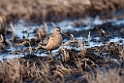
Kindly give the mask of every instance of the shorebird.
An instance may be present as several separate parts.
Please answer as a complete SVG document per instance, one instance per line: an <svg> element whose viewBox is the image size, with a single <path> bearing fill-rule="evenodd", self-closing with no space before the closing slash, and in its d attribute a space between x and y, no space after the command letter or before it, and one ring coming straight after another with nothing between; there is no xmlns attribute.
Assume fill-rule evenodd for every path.
<svg viewBox="0 0 124 83"><path fill-rule="evenodd" d="M63 38L62 39L61 31L59 27L55 27L53 31L52 35L49 36L49 39L47 44L45 45L47 46L38 45L38 48L37 46L36 51L39 47L43 49L48 50L51 58L52 60L52 50L56 50L57 49L61 46Z"/></svg>

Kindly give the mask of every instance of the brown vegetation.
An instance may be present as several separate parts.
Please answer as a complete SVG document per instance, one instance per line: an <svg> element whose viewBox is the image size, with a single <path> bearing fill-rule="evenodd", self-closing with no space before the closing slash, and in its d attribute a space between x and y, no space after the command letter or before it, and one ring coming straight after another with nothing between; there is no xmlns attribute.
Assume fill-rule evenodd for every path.
<svg viewBox="0 0 124 83"><path fill-rule="evenodd" d="M10 83L19 82L25 83L29 82L33 82L52 83L66 83L66 82L70 83L74 82L75 83L80 83L84 82L89 83L105 83L103 82L112 83L122 83L124 78L124 74L123 70L124 68L123 63L124 63L122 55L119 53L123 51L123 49L121 50L119 50L123 47L119 45L113 45L114 49L112 48L110 43L109 45L101 47L88 48L86 51L85 49L83 50L87 52L85 54L81 51L77 51L73 49L64 49L64 53L63 50L60 50L60 55L54 57L54 61L53 59L52 62L48 56L44 57L40 57L33 55L27 55L24 57L17 59L18 58L12 59L8 59L0 62L0 81L5 83L12 82ZM107 53L106 57L102 55L104 55L104 53ZM59 59L58 57L64 57L64 60L63 58ZM116 59L113 58L118 58L118 60Z"/></svg>
<svg viewBox="0 0 124 83"><path fill-rule="evenodd" d="M31 20L35 21L58 20L64 19L64 18L76 16L81 17L85 14L88 13L92 15L93 16L97 14L106 14L105 11L110 11L114 12L118 9L122 9L124 8L123 3L124 5L124 0L67 0L29 0L31 1L25 0L0 0L0 50L1 54L3 53L7 53L16 54L24 53L25 54L25 56L20 58L6 59L2 61L0 61L0 82L3 83L38 83L106 83L123 83L124 79L124 45L121 45L117 43L112 42L101 45L103 46L89 48L85 48L85 41L82 39L75 39L73 35L71 34L71 38L67 42L63 42L62 46L59 50L57 54L52 58L55 60L50 60L49 56L38 56L34 53L36 49L34 48L40 43L44 45L44 41L46 44L45 38L47 38L48 34L48 29L46 25L42 26L35 31L33 32L36 36L29 40L27 36L23 39L18 39L16 30L12 24L9 25L12 29L11 31L8 30L8 24L7 27L4 21L8 21L9 22L19 18L20 19L24 19L29 21ZM90 30L94 34L100 37L108 39L111 37L115 36L115 33L113 36L113 31L114 32L118 33L116 35L123 36L123 25L117 27L108 23L108 24L99 25L94 28ZM20 47L18 51L8 50L5 48L9 46L12 48L16 47L16 46ZM14 38L6 40L6 37L8 35ZM75 26L82 26L81 24L75 23ZM67 48L63 46L70 46L70 48ZM90 33L89 32L88 38L90 39ZM80 35L77 33L73 33L78 35ZM88 42L90 46L90 40ZM22 49L23 46L26 49ZM79 48L79 50L75 50L78 48ZM27 34L28 36L28 31L27 30ZM83 33L82 30L81 33ZM75 46L76 49L74 49ZM26 51L26 54L24 52Z"/></svg>
<svg viewBox="0 0 124 83"><path fill-rule="evenodd" d="M31 1L23 0L0 0L0 16L1 16L7 21L11 21L15 19L22 18L20 19L25 19L29 21L31 19L35 21L44 20L55 20L53 21L65 19L67 17L77 17L75 16L81 17L85 15L87 13L89 13L94 16L94 15L102 13L105 13L106 15L106 12L115 11L118 9L123 9L124 7L124 1L122 0L75 0L42 0L29 0Z"/></svg>

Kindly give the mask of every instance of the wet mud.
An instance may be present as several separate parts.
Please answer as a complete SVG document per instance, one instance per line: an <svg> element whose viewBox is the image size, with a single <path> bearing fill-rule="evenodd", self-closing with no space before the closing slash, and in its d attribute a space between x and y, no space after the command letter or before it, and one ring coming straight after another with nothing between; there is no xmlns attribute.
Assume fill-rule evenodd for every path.
<svg viewBox="0 0 124 83"><path fill-rule="evenodd" d="M81 3L80 4L80 0L77 1L73 0L70 1L66 0L63 1L59 0L55 0L51 2L51 0L42 1L36 0L35 1L31 0L31 2L27 1L19 1L9 0L10 3L6 7L6 1L1 1L0 6L1 7L0 12L0 82L3 83L63 83L119 83L123 83L124 79L124 27L123 4L124 4L123 0L115 1L117 0L102 0L97 3L97 0L88 0ZM41 45L43 46L47 44L50 35L53 31L54 27L60 27L61 31L61 34L63 38L62 45L56 50L52 50L52 58L51 60L49 51L41 48L36 48ZM37 11L41 9L43 11ZM22 10L26 11L18 12ZM19 10L18 5L20 8Z"/></svg>
<svg viewBox="0 0 124 83"><path fill-rule="evenodd" d="M30 24L30 25L26 24L22 21L15 25L11 24L7 25L1 24L1 30L3 29L0 36L0 45L1 49L0 50L1 58L0 67L1 65L0 74L0 81L3 82L25 82L23 83L32 82L40 82L47 83L45 82L56 83L67 83L65 82L72 83L72 82L79 83L92 83L92 81L98 81L101 79L96 79L103 75L107 72L114 71L113 74L120 78L118 83L119 83L123 82L124 72L123 74L124 65L123 67L124 59L124 44L123 46L124 27L123 20L121 20L122 22L121 23L114 21L107 22L100 24L93 25L93 23L90 27L86 24L85 27L87 26L87 28L84 28L84 25L79 25L75 24L75 20L74 22L66 22L71 24L66 25L65 22L58 24L60 23L46 23L39 26L39 25ZM55 25L57 26L61 26L61 24L63 25L61 28L63 32L62 37L63 35L63 44L59 49L52 52L53 56L53 60L51 60L48 51L43 49L37 49L37 51L35 51L37 46L40 44L41 45L45 45L46 43L47 36L51 33ZM17 29L20 25L20 30ZM115 39L116 41L112 41L112 39ZM101 75L101 72L105 72L103 73ZM63 27L67 27L66 29L64 28ZM111 75L109 78L111 79ZM105 78L108 80L110 79Z"/></svg>

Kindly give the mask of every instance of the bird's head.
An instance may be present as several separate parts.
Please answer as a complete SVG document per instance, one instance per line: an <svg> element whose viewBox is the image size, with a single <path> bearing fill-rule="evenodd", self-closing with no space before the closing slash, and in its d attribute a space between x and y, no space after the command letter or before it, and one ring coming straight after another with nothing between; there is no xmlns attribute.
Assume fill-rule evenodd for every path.
<svg viewBox="0 0 124 83"><path fill-rule="evenodd" d="M60 34L61 32L61 31L60 27L55 27L53 33L55 33L56 35L56 33Z"/></svg>

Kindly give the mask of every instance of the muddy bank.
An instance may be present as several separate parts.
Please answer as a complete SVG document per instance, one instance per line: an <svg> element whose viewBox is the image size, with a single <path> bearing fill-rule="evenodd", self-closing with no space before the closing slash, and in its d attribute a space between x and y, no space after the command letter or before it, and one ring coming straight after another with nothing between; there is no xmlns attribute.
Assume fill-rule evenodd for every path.
<svg viewBox="0 0 124 83"><path fill-rule="evenodd" d="M0 66L0 82L6 83L9 82L13 83L18 82L27 83L32 82L37 83L35 82L50 83L83 83L81 82L88 83L105 83L103 82L112 83L123 83L124 79L124 51L123 38L124 34L123 35L124 30L123 23L122 25L123 21L122 19L119 25L118 20L117 23L114 21L92 26L95 28L93 28L83 29L85 28L80 26L71 28L70 31L67 27L68 23L64 26L64 22L61 26L61 29L67 29L66 33L63 36L63 46L55 52L54 50L53 53L53 60L51 60L47 50L39 49L36 52L35 49L40 42L41 46L43 44L43 40L48 34L47 30L49 29L53 31L50 24L49 22L47 27L45 23L43 26L37 27L33 25L32 23L33 27L26 25L23 24L26 23L22 21L15 26L11 24L7 27L5 29L4 24L4 23L1 24L0 45L0 53L1 57ZM121 41L114 42L110 42L110 39L115 37L123 39ZM99 46L93 46L90 44L92 41L99 42L103 43ZM89 32L91 32L90 37L91 40L84 39L83 37L88 37ZM75 36L70 39L67 37L70 33ZM27 26L19 29L17 28L21 27L18 25L22 25ZM41 54L45 54L48 56L41 56L43 55ZM8 57L12 55L14 57L8 58ZM78 25L73 22L74 26ZM82 28L82 30L81 31L80 28ZM77 29L79 29L79 30L75 31ZM18 56L21 55L23 56Z"/></svg>
<svg viewBox="0 0 124 83"><path fill-rule="evenodd" d="M57 0L45 0L47 1L33 0L29 1L1 0L0 7L1 7L0 12L0 71L0 82L5 83L13 83L17 82L22 83L36 82L49 83L91 83L123 83L124 79L124 22L123 18L119 19L115 18L117 14L117 16L123 16L122 11L117 12L116 14L111 12L116 12L116 10L123 9L123 4L124 4L123 0L115 1L117 0L89 0L91 1L85 0L76 0L78 1L70 0L63 0L65 1ZM63 45L58 49L52 52L53 56L53 60L50 59L48 51L43 49L36 49L38 45L46 45L47 40L49 35L53 30L55 26L59 26L63 32L62 37L63 35ZM104 15L102 17L108 16L109 17L113 17L113 19L109 20L105 18L105 20L101 20L101 19L100 16L95 16L95 15ZM64 19L70 17L71 19L60 22L46 22L49 20L56 21ZM84 19L75 19L75 17L84 17L87 13L93 17L87 17ZM10 22L16 19L22 19L11 23L7 23L4 21ZM41 22L43 21L47 21L43 23L37 24L33 22Z"/></svg>
<svg viewBox="0 0 124 83"><path fill-rule="evenodd" d="M76 0L78 1L72 0L47 0L43 1L37 0L24 1L10 0L1 0L0 7L0 16L6 21L12 21L16 19L24 19L29 21L33 20L34 21L46 21L50 20L55 21L64 19L68 17L82 17L88 14L92 16L98 15L99 14L103 14L105 16L111 17L112 15L111 11L112 12L115 12L116 10L123 9L124 7L124 1L122 0L103 0Z"/></svg>
<svg viewBox="0 0 124 83"><path fill-rule="evenodd" d="M8 83L9 82L13 83L18 82L26 83L33 82L52 83L73 83L71 82L78 83L83 83L81 82L88 83L101 83L105 82L112 83L122 83L124 80L124 70L123 72L124 67L124 65L123 67L124 61L123 46L116 44L112 45L110 42L110 44L102 46L103 47L95 47L86 49L82 49L79 51L78 51L71 49L63 49L64 51L60 50L61 55L55 56L53 61L48 57L39 57L35 55L25 55L24 57L17 59L17 58L5 60L2 62L0 62L0 81L4 83ZM62 59L58 58L61 57L62 57Z"/></svg>

